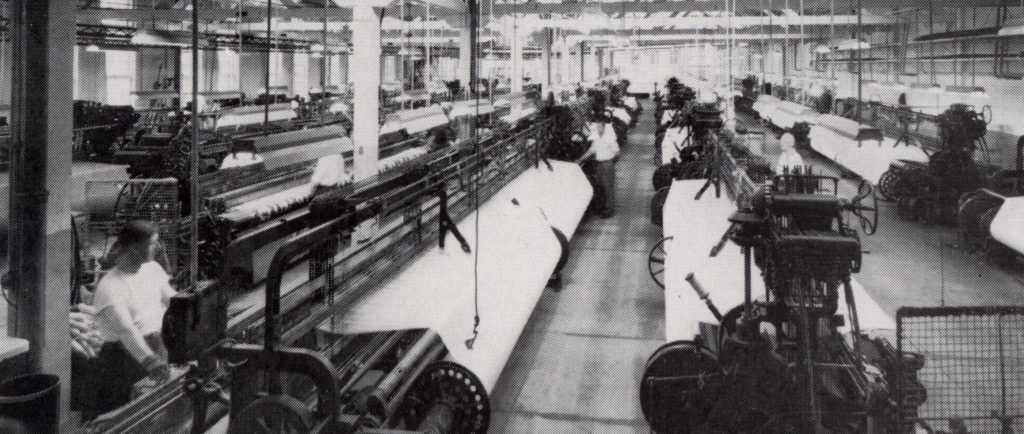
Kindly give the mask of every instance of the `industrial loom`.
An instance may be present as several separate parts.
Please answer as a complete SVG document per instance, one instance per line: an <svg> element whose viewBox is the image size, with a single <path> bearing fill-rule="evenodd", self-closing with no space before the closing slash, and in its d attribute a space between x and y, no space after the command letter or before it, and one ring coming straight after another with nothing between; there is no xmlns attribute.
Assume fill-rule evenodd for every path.
<svg viewBox="0 0 1024 434"><path fill-rule="evenodd" d="M480 137L475 143L432 151L371 179L317 196L308 207L309 217L276 250L264 280L248 293L262 295L265 302L228 316L230 295L239 293L238 280L225 271L214 284L177 296L165 321L165 337L174 363L188 363L189 371L111 418L105 428L113 432L143 432L165 428L170 421L163 409L194 407L193 432L200 432L218 419L232 432L249 432L261 424L295 432L407 432L484 433L489 421L488 395L548 279L564 261L566 245L557 232L572 234L589 201L590 187L576 164L543 160L545 122L521 130ZM231 243L224 256L242 253L254 245L244 238L261 236L254 232ZM357 227L374 224L377 236L360 243ZM473 282L474 254L479 254L479 282ZM549 194L553 185L559 185L561 194Z"/></svg>

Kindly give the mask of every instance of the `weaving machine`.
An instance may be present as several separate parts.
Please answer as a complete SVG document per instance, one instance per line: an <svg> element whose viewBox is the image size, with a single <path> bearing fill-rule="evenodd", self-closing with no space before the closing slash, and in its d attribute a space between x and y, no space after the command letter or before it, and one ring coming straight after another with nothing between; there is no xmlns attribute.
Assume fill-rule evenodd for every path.
<svg viewBox="0 0 1024 434"><path fill-rule="evenodd" d="M561 194L548 194L551 184L589 190L589 185L576 164L556 162L542 164L535 129L505 137L484 137L472 148L444 148L418 157L401 172L389 171L376 178L317 197L310 208L313 226L297 231L277 250L264 283L255 289L267 302L227 318L226 294L238 293L237 281L226 273L213 285L175 297L165 323L165 336L173 363L196 361L189 373L161 387L153 395L122 410L105 426L115 432L141 432L165 429L167 424L183 422L160 412L188 394L196 404L193 431L198 432L229 410L231 418L220 421L232 432L247 432L261 423L295 432L396 432L485 433L489 422L488 392L502 369L495 358L507 358L548 277L565 252L551 228L572 232L584 212L589 196L565 196L575 191L564 187ZM399 285L371 293L389 275L404 267L471 266L470 246L461 235L473 222L474 196L487 201L479 210L482 219L515 218L517 226L489 225L481 229L481 260L508 269L494 276L521 288L487 284L486 288L503 289L488 297L521 297L529 286L530 298L495 302L496 307L522 306L515 315L486 314L479 338L461 342L470 332L438 323L416 322L405 325L373 325L379 320L413 318L407 315L387 315L372 304L393 290L410 291L403 299L419 307L419 316L444 317L409 298L426 289L419 285ZM379 235L367 244L350 244L353 228L370 219L379 223ZM353 323L353 315L335 316L356 302L375 314ZM521 261L507 261L514 256L544 263L534 270ZM243 238L231 243L226 256L246 247ZM460 305L467 293L455 297L445 296L437 300ZM504 326L487 322L517 320L517 324ZM267 389L258 378L275 378ZM457 324L472 326L471 316ZM418 271L407 270L402 276L420 275ZM444 288L458 287L457 282L449 281ZM520 274L521 279L510 279L508 273ZM453 248L444 248L446 238Z"/></svg>
<svg viewBox="0 0 1024 434"><path fill-rule="evenodd" d="M315 187L309 182L316 159L292 162L293 156L275 158L269 157L264 163L219 171L201 176L200 185L209 217L203 244L204 267L210 272L205 275L212 276L224 265L219 258L230 258L227 266L247 281L253 278L251 254L228 257L221 255L232 241L250 233L277 234L269 238L263 237L261 243L280 238L302 225L306 216L305 208L313 198ZM398 170L402 166L424 156L428 151L423 133L444 124L431 125L420 123L416 125L427 128L411 138L403 130L393 136L399 141L390 143L382 140L381 159L377 165L382 173ZM323 141L325 149L321 155L337 152L336 144ZM352 150L342 150L347 165L351 164ZM339 137L342 131L338 131L330 137ZM330 126L320 129L337 129L340 127Z"/></svg>
<svg viewBox="0 0 1024 434"><path fill-rule="evenodd" d="M850 277L859 270L861 250L857 234L847 224L843 214L852 211L869 233L877 223L871 188L864 184L858 197L848 201L835 195L837 179L794 172L777 176L763 188L736 171L721 170L739 209L727 221L673 224L666 262L666 326L668 343L651 356L640 384L641 407L653 431L661 433L771 433L794 432L817 433L904 432L903 421L912 420L924 397L911 367L920 368L920 355L908 354L904 357L917 364L900 363L900 353L885 340L867 331L892 329L895 325ZM725 215L735 207L728 198L712 198L702 207L688 200L699 185L680 181L672 188L686 191L672 212ZM720 240L701 236L714 226L726 232ZM763 273L763 283L753 280L754 265ZM746 273L729 272L742 263Z"/></svg>

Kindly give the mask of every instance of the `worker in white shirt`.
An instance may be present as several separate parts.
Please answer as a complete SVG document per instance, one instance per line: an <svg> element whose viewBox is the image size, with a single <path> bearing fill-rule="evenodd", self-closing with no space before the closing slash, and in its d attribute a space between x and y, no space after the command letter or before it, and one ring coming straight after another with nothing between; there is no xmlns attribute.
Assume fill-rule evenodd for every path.
<svg viewBox="0 0 1024 434"><path fill-rule="evenodd" d="M249 140L240 140L234 142L232 146L231 151L223 160L220 167L221 170L238 167L243 167L264 162L263 158L257 154L257 150L254 143Z"/></svg>
<svg viewBox="0 0 1024 434"><path fill-rule="evenodd" d="M597 181L595 186L598 212L602 218L608 218L614 215L615 203L615 164L620 150L614 128L610 125L611 121L610 116L603 112L598 112L587 126L586 134L588 139L591 143L591 147L584 155L583 159L593 158L594 175Z"/></svg>
<svg viewBox="0 0 1024 434"><path fill-rule="evenodd" d="M310 181L314 188L314 193L317 194L326 190L352 183L354 179L354 170L349 170L342 153L354 151L354 143L351 138L351 128L349 128L346 135L336 140L337 148L337 152L333 154L327 155L318 159L312 175Z"/></svg>
<svg viewBox="0 0 1024 434"><path fill-rule="evenodd" d="M780 140L780 145L782 152L776 161L773 170L778 174L784 173L785 168L792 170L798 167L804 167L804 162L802 157L798 152L796 148L794 136L790 133L784 133Z"/></svg>
<svg viewBox="0 0 1024 434"><path fill-rule="evenodd" d="M97 357L96 372L88 377L91 383L86 391L95 395L90 399L83 399L82 420L89 420L130 402L134 384L147 376L156 383L166 381L170 374L167 362L167 352L161 339L163 316L175 291L170 284L170 277L154 259L159 246L159 236L156 226L147 222L128 222L120 232L111 252L115 265L98 283L92 301L96 324L104 342Z"/></svg>

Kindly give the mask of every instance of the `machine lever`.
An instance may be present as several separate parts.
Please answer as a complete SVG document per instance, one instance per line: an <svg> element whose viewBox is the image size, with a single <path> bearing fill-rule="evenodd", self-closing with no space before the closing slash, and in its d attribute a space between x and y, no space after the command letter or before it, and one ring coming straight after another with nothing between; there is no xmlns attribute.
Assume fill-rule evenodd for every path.
<svg viewBox="0 0 1024 434"><path fill-rule="evenodd" d="M725 233L722 236L718 243L714 246L712 248L710 252L710 257L715 258L726 245L733 235L738 229L738 223L732 223Z"/></svg>
<svg viewBox="0 0 1024 434"><path fill-rule="evenodd" d="M698 295L700 299L704 301L713 315L719 322L723 322L723 316L711 300L709 295L695 278L694 273L690 272L686 277L686 280Z"/></svg>
<svg viewBox="0 0 1024 434"><path fill-rule="evenodd" d="M445 240L449 231L460 244L463 251L467 253L471 252L470 245L458 229L456 225L448 212L448 199L447 192L443 185L439 191L440 204L439 219L439 248L445 249Z"/></svg>

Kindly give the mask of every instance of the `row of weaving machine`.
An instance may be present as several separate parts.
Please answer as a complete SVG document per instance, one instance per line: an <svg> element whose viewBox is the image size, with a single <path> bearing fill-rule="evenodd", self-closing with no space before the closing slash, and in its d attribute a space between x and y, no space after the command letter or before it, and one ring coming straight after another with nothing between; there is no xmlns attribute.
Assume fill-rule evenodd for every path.
<svg viewBox="0 0 1024 434"><path fill-rule="evenodd" d="M233 199L224 199L218 217L248 229L224 239L218 255L234 262L217 267L215 279L176 296L165 318L164 335L172 364L189 367L186 373L102 420L92 428L106 432L185 431L190 423L174 413L192 408L191 432L202 432L228 412L231 432L251 432L260 422L295 432L403 432L383 429L400 426L427 432L485 432L488 416L483 385L469 383L474 374L443 360L447 351L436 331L417 329L343 335L326 331L324 324L333 324L332 307L351 302L380 284L428 247L454 234L456 252L471 249L454 222L473 212L475 207L531 167L553 167L541 158L547 124L523 116L516 124L481 130L452 146L431 148L418 143L383 152L378 176L330 190L313 197L300 181L263 198L285 197L301 190L304 205L268 218L251 201L228 207ZM251 278L252 255L270 246L272 256L263 279ZM238 184L259 177L259 168L240 168L230 174L213 173ZM377 227L375 238L353 242L355 228L369 223Z"/></svg>
<svg viewBox="0 0 1024 434"><path fill-rule="evenodd" d="M1023 311L1017 306L898 308L893 319L854 278L864 264L860 232L869 236L877 230L879 209L873 186L862 180L853 198L840 197L840 178L818 175L809 167L786 167L780 174L755 180L727 148L729 142L718 142L703 179L673 180L663 219L666 238L655 246L649 263L653 279L665 289L666 343L650 356L640 382L640 408L654 433L1018 433L1024 423L1020 394L1022 383L1014 368L1021 360L1021 347L1003 330L1019 330ZM722 183L728 196L706 194ZM1002 207L1020 207L1011 197Z"/></svg>

